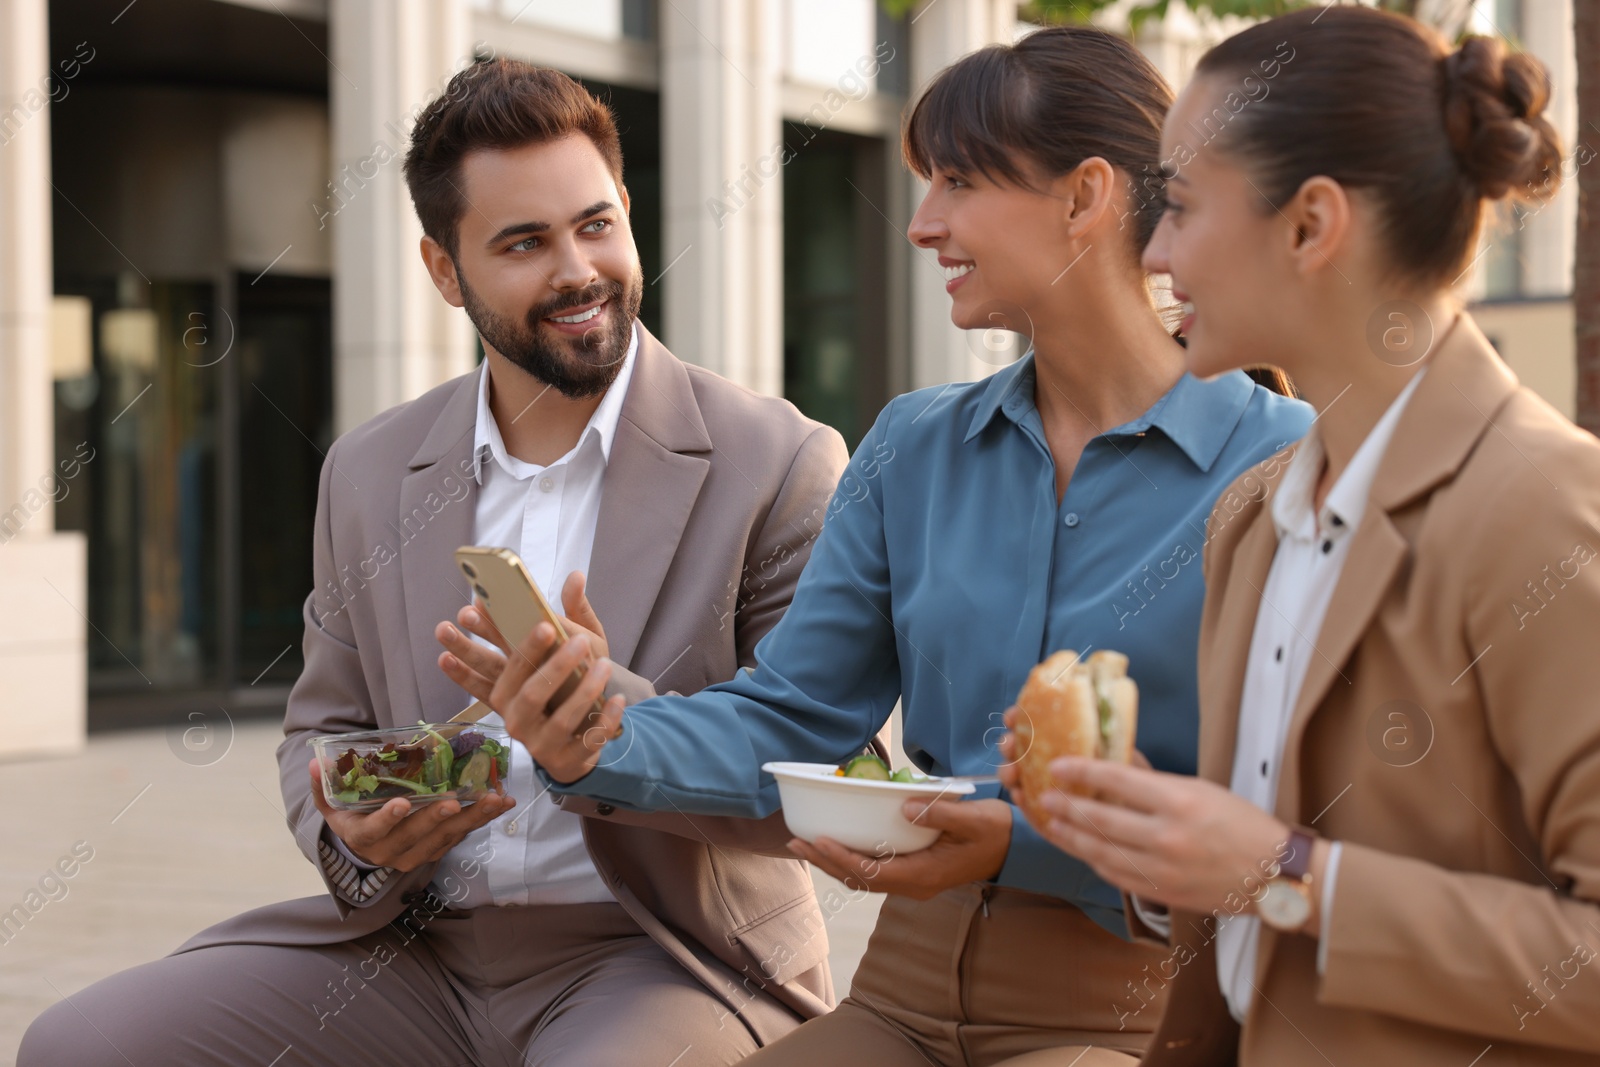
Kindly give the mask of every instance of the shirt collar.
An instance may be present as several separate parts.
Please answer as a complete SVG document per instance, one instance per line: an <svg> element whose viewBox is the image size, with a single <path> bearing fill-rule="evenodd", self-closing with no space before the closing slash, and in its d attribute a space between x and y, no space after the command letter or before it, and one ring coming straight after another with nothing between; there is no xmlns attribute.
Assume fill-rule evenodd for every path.
<svg viewBox="0 0 1600 1067"><path fill-rule="evenodd" d="M615 437L640 342L639 324L635 319L630 342L621 369L591 416L573 449L549 466L555 466L567 461L593 439L601 450L602 462L608 462L611 445ZM546 468L525 462L509 455L505 448L502 435L489 407L490 373L486 363L480 370L474 437L474 475L481 486L484 457L486 451L501 468L518 479L530 477Z"/></svg>
<svg viewBox="0 0 1600 1067"><path fill-rule="evenodd" d="M1313 515L1312 506L1316 484L1321 475L1326 453L1315 423L1295 450L1272 504L1272 516L1280 539L1294 534L1309 540L1320 532L1331 538L1343 537L1362 523L1378 468L1405 408L1426 371L1426 366L1411 379L1372 428L1328 494L1320 512Z"/></svg>
<svg viewBox="0 0 1600 1067"><path fill-rule="evenodd" d="M1208 471L1225 446L1251 398L1255 386L1244 372L1234 371L1204 382L1187 372L1140 417L1106 431L1105 436L1137 436L1152 428L1161 430L1201 471ZM989 377L964 441L970 441L1002 411L1016 424L1034 407L1034 357L1031 350L1021 359Z"/></svg>
<svg viewBox="0 0 1600 1067"><path fill-rule="evenodd" d="M984 384L973 419L964 438L964 443L970 441L987 427L1002 407L1014 422L1020 422L1024 413L1033 407L1032 395L1034 380L1032 350L1019 360L993 373Z"/></svg>

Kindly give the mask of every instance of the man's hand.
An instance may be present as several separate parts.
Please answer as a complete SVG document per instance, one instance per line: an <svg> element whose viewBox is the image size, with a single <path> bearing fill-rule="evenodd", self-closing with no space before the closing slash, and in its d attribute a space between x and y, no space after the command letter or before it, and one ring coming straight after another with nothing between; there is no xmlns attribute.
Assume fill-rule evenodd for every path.
<svg viewBox="0 0 1600 1067"><path fill-rule="evenodd" d="M907 800L903 810L908 820L944 831L930 848L899 856L885 846L873 854L859 853L823 836L813 844L795 838L788 846L798 857L806 859L851 888L902 895L925 901L952 887L995 877L1003 867L1009 848L1012 815L1010 805L998 799L966 800Z"/></svg>
<svg viewBox="0 0 1600 1067"><path fill-rule="evenodd" d="M371 812L355 812L333 809L324 795L322 773L315 757L309 763L312 799L331 829L357 858L369 866L409 871L438 860L473 831L516 807L513 797L489 793L465 808L455 799L439 801L413 814L411 802L399 797L389 800L382 808Z"/></svg>
<svg viewBox="0 0 1600 1067"><path fill-rule="evenodd" d="M485 701L500 714L509 735L524 745L535 761L554 780L565 785L582 777L597 764L602 747L621 733L624 699L617 694L596 711L612 672L610 660L592 660L588 636L574 636L552 652L557 637L550 623L540 623L508 660ZM577 667L589 660L590 665L580 682L560 705L552 706L552 698Z"/></svg>
<svg viewBox="0 0 1600 1067"><path fill-rule="evenodd" d="M435 631L436 638L445 648L438 661L441 670L476 699L486 703L512 649L486 612L474 606L466 606L459 610L455 626L447 621L440 622ZM562 591L562 602L565 613L561 620L570 637L587 636L594 654L601 658L607 657L609 650L604 629L586 595L586 578L582 572L574 571L567 578ZM466 634L475 634L494 645L499 651L472 640Z"/></svg>

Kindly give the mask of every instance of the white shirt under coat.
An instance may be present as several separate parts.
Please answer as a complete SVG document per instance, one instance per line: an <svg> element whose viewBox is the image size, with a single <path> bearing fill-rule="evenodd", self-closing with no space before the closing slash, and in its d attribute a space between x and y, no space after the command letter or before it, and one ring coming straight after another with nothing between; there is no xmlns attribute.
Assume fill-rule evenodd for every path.
<svg viewBox="0 0 1600 1067"><path fill-rule="evenodd" d="M1241 696L1230 790L1268 812L1276 810L1280 766L1294 709L1311 659L1320 654L1315 643L1350 550L1351 537L1365 515L1373 482L1401 415L1426 369L1412 378L1368 434L1318 510L1313 505L1326 454L1315 423L1297 447L1270 506L1278 542L1256 617ZM1219 985L1234 1019L1242 1024L1256 995L1255 970L1261 923L1254 914L1222 915L1217 925L1216 956ZM1341 845L1332 842L1320 889L1321 926L1326 931L1333 905ZM1169 933L1170 917L1134 897L1138 917L1159 933ZM1326 941L1318 945L1318 973L1325 969Z"/></svg>
<svg viewBox="0 0 1600 1067"><path fill-rule="evenodd" d="M547 467L530 464L509 455L489 405L490 376L485 366L478 395L474 454L479 490L474 522L474 545L510 548L519 555L548 601L560 611L560 589L571 571L588 572L600 506L603 480L638 350L639 335L637 323L622 368L591 417L573 449ZM581 834L581 816L561 809L536 776L531 756L522 744L513 740L506 791L519 801L515 809L469 835L444 856L432 885L456 907L607 902L616 900L595 868ZM519 417L538 417L537 401ZM501 726L500 717L492 712L482 722Z"/></svg>
<svg viewBox="0 0 1600 1067"><path fill-rule="evenodd" d="M1325 451L1315 424L1297 448L1271 505L1278 543L1255 622L1242 693L1230 790L1267 811L1275 810L1281 760L1292 715L1311 659L1320 654L1315 643L1350 550L1351 536L1363 520L1374 479L1400 417L1425 370L1413 377L1371 430L1329 492L1319 512L1313 506L1316 486L1324 466ZM1219 984L1234 1018L1242 1023L1256 995L1255 968L1261 921L1254 914L1231 916L1219 924L1216 942ZM1334 896L1341 845L1332 843L1321 885L1321 925L1327 930ZM1318 972L1325 970L1326 940L1318 942Z"/></svg>

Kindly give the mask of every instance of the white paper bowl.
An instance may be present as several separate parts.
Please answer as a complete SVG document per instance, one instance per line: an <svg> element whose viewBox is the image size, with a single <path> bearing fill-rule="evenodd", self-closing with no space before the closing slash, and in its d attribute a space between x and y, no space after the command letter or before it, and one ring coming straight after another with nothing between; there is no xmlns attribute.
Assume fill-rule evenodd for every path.
<svg viewBox="0 0 1600 1067"><path fill-rule="evenodd" d="M951 783L935 777L923 782L899 783L837 776L836 765L792 762L764 763L762 770L772 774L778 783L783 814L789 831L809 843L824 835L856 851L879 856L915 852L931 846L941 831L907 820L901 810L906 800L919 797L954 797L972 793L976 787L970 782Z"/></svg>

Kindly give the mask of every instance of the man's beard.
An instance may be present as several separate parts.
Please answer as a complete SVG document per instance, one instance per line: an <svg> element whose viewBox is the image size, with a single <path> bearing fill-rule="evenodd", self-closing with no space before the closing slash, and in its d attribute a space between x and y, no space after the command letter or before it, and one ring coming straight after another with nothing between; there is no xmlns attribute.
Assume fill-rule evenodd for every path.
<svg viewBox="0 0 1600 1067"><path fill-rule="evenodd" d="M572 399L587 399L603 394L619 374L631 342L634 322L642 305L643 276L637 265L626 285L612 281L595 284L579 292L565 294L531 309L522 322L501 314L482 303L457 264L456 273L466 313L486 343L524 371ZM603 300L610 304L605 313L606 326L597 326L577 338L565 338L544 324L542 319Z"/></svg>

